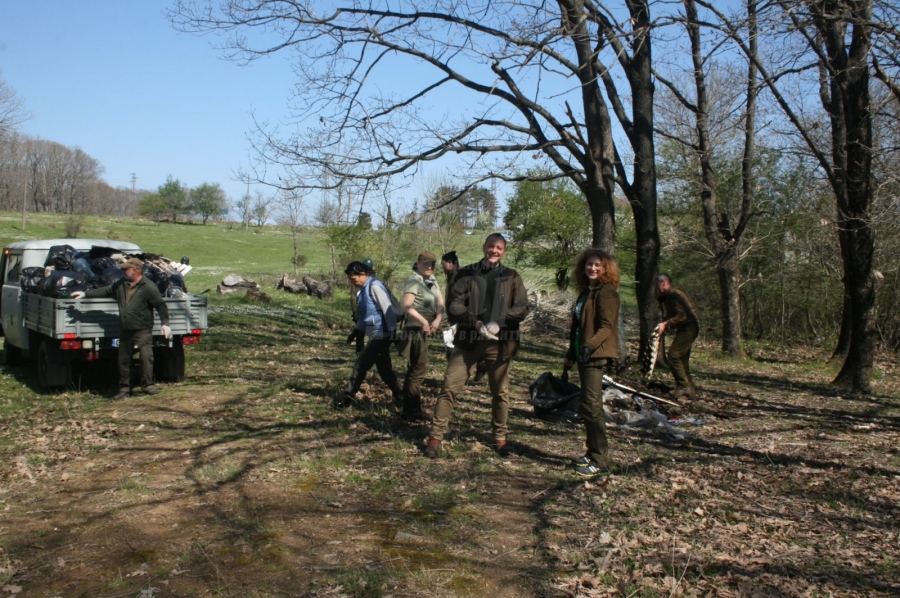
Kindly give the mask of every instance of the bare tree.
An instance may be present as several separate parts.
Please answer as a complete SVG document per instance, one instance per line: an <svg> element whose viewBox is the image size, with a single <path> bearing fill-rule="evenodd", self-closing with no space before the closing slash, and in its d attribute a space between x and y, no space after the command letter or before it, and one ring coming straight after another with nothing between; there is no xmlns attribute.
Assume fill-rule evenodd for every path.
<svg viewBox="0 0 900 598"><path fill-rule="evenodd" d="M262 191L257 190L250 210L250 214L258 227L262 227L271 215L274 197L265 195Z"/></svg>
<svg viewBox="0 0 900 598"><path fill-rule="evenodd" d="M429 209L428 205L446 205L448 198L445 193L452 187L452 182L445 177L433 176L426 180L422 188L422 192L425 199L425 210L421 218L423 226L434 235L441 250L442 254L454 250L458 247L463 234L463 227L457 217L450 210L438 209Z"/></svg>
<svg viewBox="0 0 900 598"><path fill-rule="evenodd" d="M723 39L714 39L704 44L702 33L715 31L702 28L696 4L693 0L683 0L685 11L684 24L690 48L692 89L682 89L678 81L658 76L669 90L669 97L673 98L690 113L690 124L679 118L669 122L666 137L684 145L699 170L698 187L704 228L719 281L722 327L722 350L734 357L743 358L739 270L744 237L754 213L754 169L756 138L756 108L758 89L756 3L752 0L747 3L745 37L750 56L743 85L720 75L714 90L710 86L710 74L717 74L724 70L713 62L713 57L722 50ZM719 199L719 181L714 164L716 154L725 154L724 135L715 129L743 129L741 157L741 200L736 211L731 214ZM742 127L730 114L739 114Z"/></svg>
<svg viewBox="0 0 900 598"><path fill-rule="evenodd" d="M305 221L306 205L304 194L298 190L285 190L280 193L275 210L277 222L291 231L293 247L292 263L294 274L297 275L302 259L299 253L299 236Z"/></svg>
<svg viewBox="0 0 900 598"><path fill-rule="evenodd" d="M463 162L457 187L464 190L490 179L521 181L530 169L517 166L523 157L543 157L553 168L550 178L570 178L584 195L592 225L592 245L615 252L614 192L617 178L633 208L637 232L637 291L644 345L658 313L652 287L659 254L653 139L653 88L650 51L652 26L648 0L626 0L617 14L595 0L502 0L495 2L361 2L354 0L322 10L313 0L179 0L169 16L180 30L232 32L227 47L230 57L244 62L285 50L296 51L297 88L304 91L295 101L295 117L319 116L314 126L285 133L260 127L256 148L266 161L291 173L283 187L323 187L320 171L330 172L336 181L412 176L421 164L453 155ZM634 160L633 169L619 161L614 146L610 102L625 132ZM410 74L386 94L375 82L400 70ZM619 93L610 70L618 66L624 71L631 97ZM445 109L430 105L447 97L468 99Z"/></svg>
<svg viewBox="0 0 900 598"><path fill-rule="evenodd" d="M1 77L0 79L0 138L14 130L18 125L30 119L32 115L25 107L24 101L17 94L14 89L7 84Z"/></svg>
<svg viewBox="0 0 900 598"><path fill-rule="evenodd" d="M874 192L872 174L873 152L873 117L870 84L874 43L896 48L896 8L891 2L878 2L879 15L888 16L887 20L875 20L875 0L780 0L768 6L770 39L779 41L778 52L754 61L766 86L829 182L836 201L836 224L843 262L845 324L849 331L849 342L841 370L835 381L860 392L869 392L874 358L874 322L875 290L873 259L875 242L870 211ZM830 128L829 135L822 136L806 113L812 108L790 93L790 88L815 90ZM716 15L723 28L753 61L750 50L740 37L736 23L706 0L696 0Z"/></svg>

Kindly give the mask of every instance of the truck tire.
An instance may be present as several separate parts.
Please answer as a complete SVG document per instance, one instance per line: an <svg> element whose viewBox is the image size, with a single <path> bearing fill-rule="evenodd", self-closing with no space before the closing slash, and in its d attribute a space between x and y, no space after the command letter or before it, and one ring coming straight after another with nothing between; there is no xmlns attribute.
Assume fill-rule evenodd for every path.
<svg viewBox="0 0 900 598"><path fill-rule="evenodd" d="M154 368L157 381L162 382L181 382L184 378L185 365L184 354L184 347L180 336L173 337L173 346L154 349Z"/></svg>
<svg viewBox="0 0 900 598"><path fill-rule="evenodd" d="M37 373L38 383L41 388L48 389L63 387L71 385L71 363L66 355L61 351L53 340L47 338L41 340L37 352Z"/></svg>
<svg viewBox="0 0 900 598"><path fill-rule="evenodd" d="M6 365L14 366L21 365L24 361L24 357L22 349L11 344L8 339L4 339L4 347L5 361Z"/></svg>

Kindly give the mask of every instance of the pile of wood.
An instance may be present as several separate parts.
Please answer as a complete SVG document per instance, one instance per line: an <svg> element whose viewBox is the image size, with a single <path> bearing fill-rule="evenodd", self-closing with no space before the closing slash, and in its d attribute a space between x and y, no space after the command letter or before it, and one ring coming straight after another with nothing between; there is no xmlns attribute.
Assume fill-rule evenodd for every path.
<svg viewBox="0 0 900 598"><path fill-rule="evenodd" d="M299 280L285 273L275 285L276 289L294 293L303 293L315 296L320 299L333 298L333 287L329 283L322 281L318 281L307 275L305 275Z"/></svg>

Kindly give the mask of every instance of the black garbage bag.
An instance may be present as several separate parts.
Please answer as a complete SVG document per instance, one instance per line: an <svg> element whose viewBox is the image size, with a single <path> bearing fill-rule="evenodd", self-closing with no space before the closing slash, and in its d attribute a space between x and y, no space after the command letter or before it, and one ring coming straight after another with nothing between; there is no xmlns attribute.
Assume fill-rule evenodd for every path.
<svg viewBox="0 0 900 598"><path fill-rule="evenodd" d="M143 267L142 274L156 285L161 295L165 296L166 291L169 286L169 273L154 265L147 263L145 263Z"/></svg>
<svg viewBox="0 0 900 598"><path fill-rule="evenodd" d="M551 372L544 372L530 386L530 401L534 409L535 417L549 421L563 423L576 423L581 422L582 418L578 412L580 404L580 387L568 381L568 372L564 372L561 377L557 377Z"/></svg>
<svg viewBox="0 0 900 598"><path fill-rule="evenodd" d="M53 266L57 270L62 270L67 271L71 269L71 265L78 256L78 251L73 247L69 245L60 245L51 247L44 265Z"/></svg>
<svg viewBox="0 0 900 598"><path fill-rule="evenodd" d="M98 288L110 285L124 277L124 271L116 266L105 268L95 282L96 282Z"/></svg>
<svg viewBox="0 0 900 598"><path fill-rule="evenodd" d="M183 292L187 292L187 290L184 279L183 275L179 274L169 274L169 289L174 287L179 289Z"/></svg>
<svg viewBox="0 0 900 598"><path fill-rule="evenodd" d="M90 262L100 258L109 258L113 256L122 256L123 254L122 250L103 246L92 246L87 256ZM113 263L116 264L115 260Z"/></svg>
<svg viewBox="0 0 900 598"><path fill-rule="evenodd" d="M101 276L104 271L109 268L118 268L118 262L110 257L97 257L89 260L91 268L96 276Z"/></svg>
<svg viewBox="0 0 900 598"><path fill-rule="evenodd" d="M68 298L72 292L87 290L87 286L83 275L77 272L62 270L54 270L45 278L42 286L44 294L51 297L62 298Z"/></svg>
<svg viewBox="0 0 900 598"><path fill-rule="evenodd" d="M40 293L45 271L44 267L26 267L28 268L23 268L20 274L20 286L23 291L30 293Z"/></svg>
<svg viewBox="0 0 900 598"><path fill-rule="evenodd" d="M91 265L87 259L83 257L78 257L72 262L71 269L72 271L77 272L83 275L86 281L90 281L96 278L97 276L92 269Z"/></svg>

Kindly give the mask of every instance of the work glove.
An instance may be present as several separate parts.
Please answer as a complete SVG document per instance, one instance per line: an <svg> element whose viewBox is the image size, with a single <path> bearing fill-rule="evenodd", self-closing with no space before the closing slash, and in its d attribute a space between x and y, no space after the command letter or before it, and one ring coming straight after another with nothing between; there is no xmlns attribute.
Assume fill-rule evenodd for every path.
<svg viewBox="0 0 900 598"><path fill-rule="evenodd" d="M498 340L497 335L500 330L500 326L495 322L491 321L484 325L483 326L481 331L484 336L490 340Z"/></svg>
<svg viewBox="0 0 900 598"><path fill-rule="evenodd" d="M85 296L85 292L81 291L74 291L68 296L72 299L80 299L84 297Z"/></svg>
<svg viewBox="0 0 900 598"><path fill-rule="evenodd" d="M350 345L356 341L360 340L364 337L364 333L359 330L354 328L348 336L347 339L347 344Z"/></svg>
<svg viewBox="0 0 900 598"><path fill-rule="evenodd" d="M172 335L170 327L167 325L162 325L160 330L165 339L170 339Z"/></svg>

